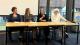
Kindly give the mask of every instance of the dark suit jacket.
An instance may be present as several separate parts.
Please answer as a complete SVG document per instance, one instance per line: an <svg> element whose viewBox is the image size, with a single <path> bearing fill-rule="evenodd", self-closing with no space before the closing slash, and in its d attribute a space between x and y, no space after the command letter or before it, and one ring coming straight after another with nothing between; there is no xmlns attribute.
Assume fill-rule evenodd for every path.
<svg viewBox="0 0 80 45"><path fill-rule="evenodd" d="M21 21L21 17L18 13L17 16L18 17L13 17L13 14L10 14L8 17L8 22L16 22L14 21L19 22Z"/></svg>

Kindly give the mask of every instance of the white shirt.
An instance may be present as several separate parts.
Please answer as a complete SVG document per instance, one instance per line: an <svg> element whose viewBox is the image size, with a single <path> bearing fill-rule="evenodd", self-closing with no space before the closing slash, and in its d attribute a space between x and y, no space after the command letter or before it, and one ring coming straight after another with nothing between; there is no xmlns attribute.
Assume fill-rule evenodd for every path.
<svg viewBox="0 0 80 45"><path fill-rule="evenodd" d="M68 21L66 19L59 14L57 15L51 15L51 21L54 22L61 22L61 19L65 21Z"/></svg>

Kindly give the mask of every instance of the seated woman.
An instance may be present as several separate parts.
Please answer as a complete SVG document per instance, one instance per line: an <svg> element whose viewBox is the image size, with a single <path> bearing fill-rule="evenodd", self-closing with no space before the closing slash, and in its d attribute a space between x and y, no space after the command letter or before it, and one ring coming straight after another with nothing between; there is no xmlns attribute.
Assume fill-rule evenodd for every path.
<svg viewBox="0 0 80 45"><path fill-rule="evenodd" d="M41 22L47 22L48 20L47 16L46 16L43 8L41 8L40 11L40 13L38 17L38 21ZM49 27L41 27L39 28L39 32L41 35L41 30L43 30L44 36L46 38L48 38L49 32ZM40 38L40 35L37 37Z"/></svg>
<svg viewBox="0 0 80 45"><path fill-rule="evenodd" d="M33 16L30 12L30 9L28 8L26 8L25 12L24 21L27 22L33 22L34 20L33 21Z"/></svg>
<svg viewBox="0 0 80 45"><path fill-rule="evenodd" d="M60 15L60 12L58 8L55 8L54 10L52 10L51 19L52 22L62 22L62 21L66 22L65 21L68 21L63 16ZM58 38L63 36L61 36L61 30L55 30L55 29L58 29L59 27L57 27L57 26L53 27L54 28L54 39L58 37ZM56 34L58 34L57 37L56 37ZM59 37L58 36L59 35ZM62 21L61 20L62 20ZM61 38L60 38L61 39Z"/></svg>
<svg viewBox="0 0 80 45"><path fill-rule="evenodd" d="M25 10L24 20L25 22L34 22L33 15L30 13L30 8L26 8L26 10ZM28 27L28 29L27 28L25 28L25 31L32 31L32 34L33 35L32 38L30 38L31 36L29 35L30 33L26 32L28 35L27 34L25 39L27 39L28 41L32 41L32 38L34 39L36 37L34 36L34 30L36 30L36 28L35 27ZM28 37L27 37L28 36Z"/></svg>
<svg viewBox="0 0 80 45"><path fill-rule="evenodd" d="M12 15L11 13L8 17L8 22L20 22L21 21L21 17L20 16L17 12L17 8L16 7L12 7L11 12L12 10ZM11 34L12 36L11 32L15 30L19 30L21 28L14 27L16 28L11 27L9 28L8 29L8 35L10 40L12 40Z"/></svg>

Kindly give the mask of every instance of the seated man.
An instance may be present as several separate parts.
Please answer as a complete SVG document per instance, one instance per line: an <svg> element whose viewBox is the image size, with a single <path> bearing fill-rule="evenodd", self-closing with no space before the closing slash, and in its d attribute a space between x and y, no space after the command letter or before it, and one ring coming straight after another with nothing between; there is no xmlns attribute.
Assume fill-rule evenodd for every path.
<svg viewBox="0 0 80 45"><path fill-rule="evenodd" d="M16 7L12 7L11 11L12 9L12 15L11 13L8 17L8 22L20 22L21 21L21 17L20 16L17 12L17 8ZM21 30L21 28L14 27L16 28L11 27L9 29L8 27L8 31L7 29L8 33L9 39L12 40L11 33L13 30L19 30L20 29ZM23 31L19 31L21 32Z"/></svg>

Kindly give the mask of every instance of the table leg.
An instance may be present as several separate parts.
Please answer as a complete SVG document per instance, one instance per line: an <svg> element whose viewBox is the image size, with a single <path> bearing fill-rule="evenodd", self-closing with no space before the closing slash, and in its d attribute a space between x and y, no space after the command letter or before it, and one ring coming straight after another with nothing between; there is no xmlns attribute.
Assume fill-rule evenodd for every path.
<svg viewBox="0 0 80 45"><path fill-rule="evenodd" d="M78 45L79 41L78 43L79 39L79 26L78 24L77 35L77 45Z"/></svg>
<svg viewBox="0 0 80 45"><path fill-rule="evenodd" d="M33 28L32 33L32 41L33 45L35 45L35 30Z"/></svg>
<svg viewBox="0 0 80 45"><path fill-rule="evenodd" d="M6 29L6 45L7 45L7 27Z"/></svg>
<svg viewBox="0 0 80 45"><path fill-rule="evenodd" d="M64 26L64 45L66 45L66 33L65 35L66 30L66 26Z"/></svg>
<svg viewBox="0 0 80 45"><path fill-rule="evenodd" d="M65 26L63 26L62 29L62 40L61 45L65 45L65 36L64 38L65 30L64 32L65 28L64 30Z"/></svg>
<svg viewBox="0 0 80 45"><path fill-rule="evenodd" d="M28 40L29 41L28 35L29 37L29 33L28 30L29 32L29 27L27 27L26 38L27 38L26 41L26 45L30 45L29 44Z"/></svg>

